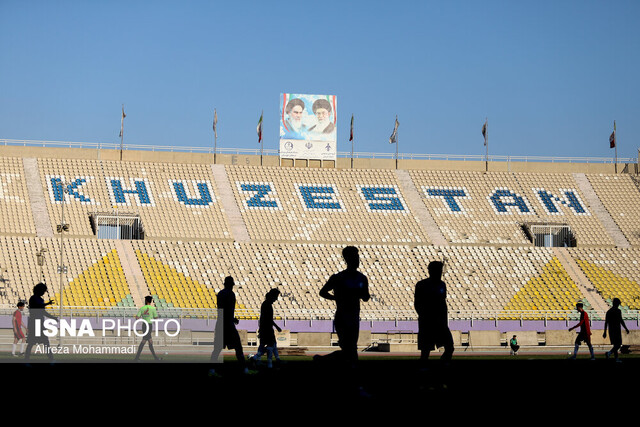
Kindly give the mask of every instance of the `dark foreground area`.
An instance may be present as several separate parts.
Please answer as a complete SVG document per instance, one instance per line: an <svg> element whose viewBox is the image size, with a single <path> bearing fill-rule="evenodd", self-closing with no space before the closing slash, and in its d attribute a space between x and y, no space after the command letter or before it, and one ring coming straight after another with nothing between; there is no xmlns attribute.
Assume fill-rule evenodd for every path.
<svg viewBox="0 0 640 427"><path fill-rule="evenodd" d="M427 372L421 371L416 359L399 357L361 358L356 369L345 369L330 363L319 363L308 357L284 359L285 363L273 370L261 366L252 374L241 374L236 362L229 361L217 366L220 376L209 376L209 364L148 363L76 364L2 364L2 377L8 389L12 383L21 387L20 401L29 402L33 398L47 405L49 414L56 402L68 404L76 411L132 406L141 417L146 408L157 417L162 414L216 417L229 416L244 420L266 413L305 416L313 418L327 416L331 419L346 408L348 415L370 417L376 414L392 414L396 411L424 412L428 417L443 414L458 417L470 417L493 414L500 419L508 415L510 408L517 408L519 418L528 416L521 410L528 408L536 413L562 409L567 416L588 408L605 414L615 408L626 408L617 416L619 420L625 419L625 414L635 412L640 375L640 358L627 358L621 363L603 359L592 361L587 359L567 360L560 358L517 358L455 358L446 370L434 359Z"/></svg>

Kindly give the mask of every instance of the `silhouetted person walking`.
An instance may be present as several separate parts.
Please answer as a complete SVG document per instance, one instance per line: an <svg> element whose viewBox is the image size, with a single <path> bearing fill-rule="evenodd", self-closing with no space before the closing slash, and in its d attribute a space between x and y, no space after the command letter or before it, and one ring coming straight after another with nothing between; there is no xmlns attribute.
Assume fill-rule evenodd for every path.
<svg viewBox="0 0 640 427"><path fill-rule="evenodd" d="M233 277L227 276L224 281L223 288L217 295L217 307L222 318L218 318L216 322L216 332L214 338L214 346L211 358L211 362L218 362L220 358L220 354L224 348L233 349L235 350L236 357L244 373L248 373L240 337L236 327L239 321L235 316L236 297L233 288L235 284ZM215 369L209 370L210 375L215 375Z"/></svg>
<svg viewBox="0 0 640 427"><path fill-rule="evenodd" d="M348 246L343 249L342 254L347 265L346 269L331 276L327 282L320 291L320 296L326 299L336 301L334 324L341 350L333 355L340 357L346 362L355 363L357 359L357 345L359 334L359 328L360 300L367 302L370 298L367 276L358 271L360 262L358 249L352 246Z"/></svg>
<svg viewBox="0 0 640 427"><path fill-rule="evenodd" d="M48 337L44 333L44 328L43 321L47 318L58 320L56 317L48 313L45 309L47 305L53 304L53 299L46 302L42 298L47 291L47 286L43 283L39 283L33 287L33 294L29 300L29 311L27 343L27 347L25 353L25 361L30 360L31 351L34 345L42 345L43 349L46 353L50 362L53 362L53 355L51 351ZM37 333L36 323L40 325L40 334Z"/></svg>
<svg viewBox="0 0 640 427"><path fill-rule="evenodd" d="M446 300L446 284L441 280L444 264L439 261L433 261L428 266L429 277L418 282L415 287L414 306L418 316L418 347L421 352L420 358L421 364L425 369L431 351L440 347L445 347L440 360L446 365L450 362L454 351L453 339L448 324L448 310Z"/></svg>
<svg viewBox="0 0 640 427"><path fill-rule="evenodd" d="M577 311L580 313L580 318L579 323L568 329L571 331L579 327L580 330L576 339L574 347L574 352L570 359L576 359L577 354L579 347L582 342L586 343L589 349L591 356L591 360L595 360L594 351L591 342L591 333L589 319L588 315L584 309L582 303L577 303L576 306Z"/></svg>
<svg viewBox="0 0 640 427"><path fill-rule="evenodd" d="M280 290L273 288L266 294L265 299L261 306L261 310L258 333L259 333L260 344L256 353L251 359L252 362L259 362L262 355L266 352L268 361L268 368L272 368L272 360L277 343L274 331L274 328L281 332L281 328L275 323L274 319L273 304L278 298L280 294Z"/></svg>
<svg viewBox="0 0 640 427"><path fill-rule="evenodd" d="M623 327L629 335L629 331L622 317L622 314L619 308L621 301L617 298L613 298L613 305L606 313L603 337L606 338L607 334L607 329L608 327L610 341L613 346L611 350L605 353L605 355L608 359L613 353L616 362L620 361L618 357L619 356L618 352L622 345L622 338L621 327Z"/></svg>

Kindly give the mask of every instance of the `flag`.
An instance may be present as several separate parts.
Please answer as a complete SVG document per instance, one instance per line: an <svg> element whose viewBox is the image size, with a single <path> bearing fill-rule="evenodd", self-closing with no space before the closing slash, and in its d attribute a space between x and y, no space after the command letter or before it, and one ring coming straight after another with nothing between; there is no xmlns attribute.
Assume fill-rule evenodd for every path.
<svg viewBox="0 0 640 427"><path fill-rule="evenodd" d="M217 138L217 121L218 121L216 109L214 109L213 127L214 136Z"/></svg>
<svg viewBox="0 0 640 427"><path fill-rule="evenodd" d="M257 127L257 132L259 139L259 143L263 142L262 141L262 127L263 117L263 113L262 111Z"/></svg>
<svg viewBox="0 0 640 427"><path fill-rule="evenodd" d="M610 147L611 148L615 148L616 144L616 139L615 132L616 131L612 132L609 139Z"/></svg>
<svg viewBox="0 0 640 427"><path fill-rule="evenodd" d="M614 129L612 133L609 138L610 148L615 148L616 146L616 129L615 120L614 123Z"/></svg>
<svg viewBox="0 0 640 427"><path fill-rule="evenodd" d="M350 127L350 136L349 141L353 141L354 127L354 117L352 113L352 115Z"/></svg>
<svg viewBox="0 0 640 427"><path fill-rule="evenodd" d="M399 125L399 121L398 123L397 115L396 117L395 124L393 132L389 139L389 143L396 143L397 141L397 132Z"/></svg>
<svg viewBox="0 0 640 427"><path fill-rule="evenodd" d="M486 120L482 128L482 134L484 138L484 144L486 147L487 143L487 131L488 121Z"/></svg>
<svg viewBox="0 0 640 427"><path fill-rule="evenodd" d="M124 107L122 105L121 127L120 133L119 137L122 138L123 134L123 122L126 115L124 111Z"/></svg>

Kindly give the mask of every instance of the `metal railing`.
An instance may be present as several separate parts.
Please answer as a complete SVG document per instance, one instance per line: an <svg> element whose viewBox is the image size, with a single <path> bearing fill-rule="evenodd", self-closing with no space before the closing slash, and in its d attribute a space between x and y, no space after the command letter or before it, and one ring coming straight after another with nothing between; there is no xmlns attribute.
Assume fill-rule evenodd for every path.
<svg viewBox="0 0 640 427"><path fill-rule="evenodd" d="M0 145L16 146L43 147L78 148L102 150L120 150L120 144L112 142L78 142L38 140L0 139ZM577 157L543 156L499 155L489 155L488 160L492 162L540 162L563 163L614 163L615 159L611 157ZM404 160L444 160L467 161L487 161L486 155L459 154L398 153L398 158ZM183 152L210 154L214 153L213 147L191 146L172 146L133 144L123 144L124 150ZM222 148L218 147L215 152L221 154L264 155L279 156L279 149L241 148ZM395 159L396 153L362 152L353 152L353 158ZM632 158L617 158L618 163L637 163L638 159ZM345 158L351 158L351 152L337 152L338 157Z"/></svg>
<svg viewBox="0 0 640 427"><path fill-rule="evenodd" d="M536 320L549 321L553 320L570 321L578 319L580 315L574 310L563 311L546 310L489 310L485 311L469 310L449 310L449 320L482 321L496 321L513 320L517 321ZM134 307L85 307L63 307L62 316L72 318L76 317L101 318L130 318L136 315L138 308ZM283 320L332 320L335 312L333 309L277 309L273 311L275 318ZM189 308L166 308L158 307L158 314L160 318L171 318L180 320L189 319L197 319L212 320L217 318L217 309ZM414 310L366 310L361 310L360 317L362 321L414 321L418 319ZM240 319L257 320L260 314L259 309L235 309L235 316ZM623 316L624 320L633 320L640 324L640 310L623 310ZM0 316L9 316L15 311L15 307L5 304L0 307ZM587 310L591 320L603 320L606 313L593 310ZM52 306L49 311L57 316L60 312L58 307ZM28 309L25 309L25 315L28 315Z"/></svg>

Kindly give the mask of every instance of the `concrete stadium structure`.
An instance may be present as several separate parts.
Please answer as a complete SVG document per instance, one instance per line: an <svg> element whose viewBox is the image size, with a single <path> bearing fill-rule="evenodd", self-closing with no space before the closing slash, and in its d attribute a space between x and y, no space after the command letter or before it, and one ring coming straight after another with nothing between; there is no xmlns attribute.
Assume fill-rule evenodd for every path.
<svg viewBox="0 0 640 427"><path fill-rule="evenodd" d="M510 334L518 333L524 346L567 345L574 341L566 326L576 321L575 302L583 302L591 315L594 330L602 329L604 314L615 297L620 298L628 327L633 330L626 343L640 345L640 210L640 182L637 163L500 162L400 159L396 159L338 158L338 162L282 161L276 156L216 154L216 164L208 153L0 145L0 245L2 333L10 337L11 313L19 300L28 300L33 285L44 280L49 286L49 297L62 302L64 315L96 319L131 316L147 295L154 295L161 316L181 319L183 332L173 345L209 344L216 304L215 295L227 275L235 277L240 323L245 343L255 343L259 308L267 291L277 286L283 294L274 309L283 326L282 343L299 347L336 345L331 322L334 306L317 295L330 275L344 268L340 253L345 244L359 247L362 260L360 269L369 277L372 299L362 305L361 346L414 350L417 325L412 296L416 282L426 277L430 260L445 260L450 322L457 346L490 347L503 346ZM549 231L543 232L544 246L534 244L536 226ZM68 225L61 234L58 225Z"/></svg>

